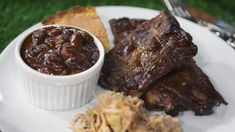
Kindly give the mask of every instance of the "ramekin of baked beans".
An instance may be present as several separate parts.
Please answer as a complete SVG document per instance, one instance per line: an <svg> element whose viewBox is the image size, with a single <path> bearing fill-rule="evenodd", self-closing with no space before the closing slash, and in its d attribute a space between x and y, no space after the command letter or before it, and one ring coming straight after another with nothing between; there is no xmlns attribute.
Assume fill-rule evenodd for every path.
<svg viewBox="0 0 235 132"><path fill-rule="evenodd" d="M85 104L92 99L92 93L96 88L99 75L104 59L104 50L101 42L92 34L80 28L63 25L47 25L30 31L23 36L18 42L15 49L16 61L20 77L26 96L31 103L41 108L49 110L66 110L75 108Z"/></svg>

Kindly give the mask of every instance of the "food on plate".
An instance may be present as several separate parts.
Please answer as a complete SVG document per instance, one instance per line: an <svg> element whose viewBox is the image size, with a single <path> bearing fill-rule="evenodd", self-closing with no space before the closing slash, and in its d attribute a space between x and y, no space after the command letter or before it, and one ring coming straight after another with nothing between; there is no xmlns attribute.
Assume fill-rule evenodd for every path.
<svg viewBox="0 0 235 132"><path fill-rule="evenodd" d="M181 111L191 110L195 112L195 115L209 115L213 113L213 107L222 104L220 103L227 104L227 103L220 94L213 86L208 77L203 72L196 64L195 61L192 60L191 66L185 68L181 70L175 70L169 73L156 81L145 93L141 98L145 101L146 106L149 109L154 109L163 110L167 113L171 115L177 115Z"/></svg>
<svg viewBox="0 0 235 132"><path fill-rule="evenodd" d="M82 28L89 32L93 34L98 38L100 39L103 45L106 52L109 51L109 43L106 31L102 22L99 16L97 15L95 7L84 7L76 6L61 12L56 13L55 15L51 16L41 22L45 25L58 24L60 24L74 26Z"/></svg>
<svg viewBox="0 0 235 132"><path fill-rule="evenodd" d="M121 93L111 92L106 92L98 95L97 100L97 106L91 108L84 114L78 114L73 120L71 124L71 129L72 127L73 132L180 132L181 130L178 119L165 115L149 115L144 107L144 102L137 97L125 96Z"/></svg>
<svg viewBox="0 0 235 132"><path fill-rule="evenodd" d="M104 65L102 69L103 76L101 76L100 83L103 87L111 89L117 91L122 91L127 94L134 93L140 93L140 94L148 89L148 87L158 79L173 70L190 64L189 61L197 52L197 46L193 44L191 36L181 28L179 24L175 18L169 14L165 12L161 12L158 16L150 20L145 22L139 26L132 32L128 36L123 39L112 49L106 55Z"/></svg>
<svg viewBox="0 0 235 132"><path fill-rule="evenodd" d="M68 75L72 74L79 73L88 69L94 65L97 61L99 57L99 52L97 46L95 45L93 37L85 31L75 28L60 26L53 26L51 27L46 27L35 31L29 35L23 43L21 50L21 55L26 64L32 68L42 73L54 75Z"/></svg>
<svg viewBox="0 0 235 132"><path fill-rule="evenodd" d="M145 102L146 107L151 110L153 109L162 110L171 115L177 115L179 111L191 110L195 111L195 115L207 115L213 113L213 106L221 104L219 103L228 104L219 93L215 89L206 74L198 67L192 58L189 66L179 69L174 70L162 77L156 80L149 88L141 97ZM118 19L114 19L110 20L111 29L114 35L115 41L116 46L122 38L130 33L140 25L146 20L123 18Z"/></svg>
<svg viewBox="0 0 235 132"><path fill-rule="evenodd" d="M89 102L94 97L92 91L96 90L98 80L103 63L105 54L103 46L97 37L79 28L69 26L55 25L49 25L45 26L41 26L35 29L31 29L16 42L15 51L16 64L23 89L28 101L32 104L43 109L57 111L69 110L77 108Z"/></svg>
<svg viewBox="0 0 235 132"><path fill-rule="evenodd" d="M117 44L124 38L132 32L139 26L144 22L147 20L141 19L131 19L124 17L125 18L115 19L111 19L110 22L111 29L114 36L114 41L115 45Z"/></svg>

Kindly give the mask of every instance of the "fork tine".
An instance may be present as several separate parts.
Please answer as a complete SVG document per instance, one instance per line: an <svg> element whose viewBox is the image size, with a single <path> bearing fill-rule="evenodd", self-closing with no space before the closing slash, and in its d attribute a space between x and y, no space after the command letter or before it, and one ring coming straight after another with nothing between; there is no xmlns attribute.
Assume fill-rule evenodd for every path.
<svg viewBox="0 0 235 132"><path fill-rule="evenodd" d="M182 11L183 12L184 12L185 17L192 17L188 10L185 6L180 6L180 7Z"/></svg>
<svg viewBox="0 0 235 132"><path fill-rule="evenodd" d="M165 4L167 7L169 11L173 11L173 8L169 0L162 0Z"/></svg>
<svg viewBox="0 0 235 132"><path fill-rule="evenodd" d="M185 17L186 15L182 9L181 7L175 7L174 9L176 13L176 15L180 16L181 17Z"/></svg>
<svg viewBox="0 0 235 132"><path fill-rule="evenodd" d="M183 17L187 17L187 15L183 9L181 8L183 7L178 7L179 12L181 13Z"/></svg>
<svg viewBox="0 0 235 132"><path fill-rule="evenodd" d="M192 17L186 7L181 1L182 0L163 0L166 5L170 11L174 10L172 11L179 16L184 17L188 17L188 18Z"/></svg>
<svg viewBox="0 0 235 132"><path fill-rule="evenodd" d="M192 16L187 9L186 11L185 9L185 12L188 17L192 17Z"/></svg>
<svg viewBox="0 0 235 132"><path fill-rule="evenodd" d="M173 10L173 11L176 16L180 16L181 18L181 14L175 6Z"/></svg>

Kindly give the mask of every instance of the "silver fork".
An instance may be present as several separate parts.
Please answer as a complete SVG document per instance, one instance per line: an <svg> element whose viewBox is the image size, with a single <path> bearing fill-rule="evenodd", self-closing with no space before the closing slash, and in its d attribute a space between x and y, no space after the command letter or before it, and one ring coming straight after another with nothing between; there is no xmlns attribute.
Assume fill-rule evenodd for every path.
<svg viewBox="0 0 235 132"><path fill-rule="evenodd" d="M205 27L215 34L216 35L221 38L226 42L234 49L235 49L235 34L232 34L213 24L197 19L193 17L187 9L185 5L179 0L163 0L163 1L170 12L175 15L180 17L185 18L200 25Z"/></svg>

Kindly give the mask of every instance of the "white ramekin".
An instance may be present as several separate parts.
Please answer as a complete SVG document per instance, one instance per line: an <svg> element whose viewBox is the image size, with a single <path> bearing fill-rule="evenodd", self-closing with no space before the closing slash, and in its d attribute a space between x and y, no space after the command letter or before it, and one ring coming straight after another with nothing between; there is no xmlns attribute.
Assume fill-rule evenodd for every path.
<svg viewBox="0 0 235 132"><path fill-rule="evenodd" d="M75 27L63 25L46 25L48 26L43 26L39 28L31 30L18 40L15 49L16 63L18 70L19 75L19 79L21 79L22 85L26 96L29 102L41 108L48 110L68 110L76 108L85 104L89 102L93 97L94 90L96 89L100 71L102 67L104 59L104 49L101 42L93 35L88 32L93 38L95 43L98 48L99 52L99 58L95 65L83 72L77 74L61 76L57 76L44 74L37 71L28 66L23 60L20 54L21 46L27 36L31 34L34 31L43 28L53 26L63 26L75 28L82 30L86 32L85 30Z"/></svg>

